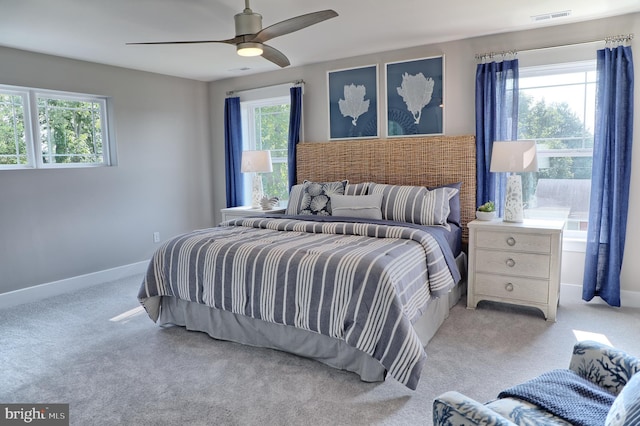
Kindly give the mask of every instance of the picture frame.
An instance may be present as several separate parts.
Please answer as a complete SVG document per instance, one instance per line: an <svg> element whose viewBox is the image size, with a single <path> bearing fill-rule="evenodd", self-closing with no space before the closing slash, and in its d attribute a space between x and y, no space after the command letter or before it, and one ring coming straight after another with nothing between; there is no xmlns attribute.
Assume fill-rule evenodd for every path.
<svg viewBox="0 0 640 426"><path fill-rule="evenodd" d="M329 119L329 140L345 139L379 138L378 107L378 64L361 67L329 71L327 76Z"/></svg>
<svg viewBox="0 0 640 426"><path fill-rule="evenodd" d="M406 61L386 63L385 74L387 137L438 135L444 134L444 55Z"/></svg>

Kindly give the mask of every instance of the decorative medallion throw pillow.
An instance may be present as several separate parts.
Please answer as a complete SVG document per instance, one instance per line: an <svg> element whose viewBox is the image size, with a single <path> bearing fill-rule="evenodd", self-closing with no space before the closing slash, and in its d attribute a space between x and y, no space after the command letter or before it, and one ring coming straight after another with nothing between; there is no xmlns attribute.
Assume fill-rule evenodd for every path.
<svg viewBox="0 0 640 426"><path fill-rule="evenodd" d="M314 182L304 181L299 214L302 215L318 215L329 216L332 214L331 205L331 195L344 195L345 187L349 181L345 180L337 182Z"/></svg>

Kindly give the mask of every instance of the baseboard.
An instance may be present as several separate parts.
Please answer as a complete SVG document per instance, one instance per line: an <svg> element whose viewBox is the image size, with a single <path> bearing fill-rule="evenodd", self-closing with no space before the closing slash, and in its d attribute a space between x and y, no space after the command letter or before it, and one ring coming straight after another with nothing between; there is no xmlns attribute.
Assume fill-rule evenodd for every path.
<svg viewBox="0 0 640 426"><path fill-rule="evenodd" d="M582 300L582 286L573 284L567 284L563 283L561 286L560 299L560 304L564 300L573 302ZM636 308L640 308L640 292L622 290L620 295L622 307ZM607 304L600 297L595 297L588 303L594 303Z"/></svg>
<svg viewBox="0 0 640 426"><path fill-rule="evenodd" d="M42 284L5 293L0 293L0 309L6 308L55 296L77 290L83 289L98 284L116 280L138 274L143 274L148 265L148 261L143 261L135 263L105 270L61 280Z"/></svg>

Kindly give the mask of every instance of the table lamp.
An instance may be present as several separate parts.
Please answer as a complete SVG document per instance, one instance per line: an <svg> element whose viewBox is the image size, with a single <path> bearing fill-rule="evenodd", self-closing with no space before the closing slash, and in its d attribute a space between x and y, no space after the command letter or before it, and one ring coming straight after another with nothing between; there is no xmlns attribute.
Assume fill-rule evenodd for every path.
<svg viewBox="0 0 640 426"><path fill-rule="evenodd" d="M246 173L253 173L252 194L252 199L251 208L260 208L260 202L263 197L263 189L261 173L273 171L270 151L262 150L252 150L248 151L243 151L241 161L241 172Z"/></svg>
<svg viewBox="0 0 640 426"><path fill-rule="evenodd" d="M492 151L490 167L490 172L509 172L507 182L503 221L508 222L523 222L522 184L520 175L515 174L519 172L533 172L538 170L537 161L536 145L535 141L495 141L492 146Z"/></svg>

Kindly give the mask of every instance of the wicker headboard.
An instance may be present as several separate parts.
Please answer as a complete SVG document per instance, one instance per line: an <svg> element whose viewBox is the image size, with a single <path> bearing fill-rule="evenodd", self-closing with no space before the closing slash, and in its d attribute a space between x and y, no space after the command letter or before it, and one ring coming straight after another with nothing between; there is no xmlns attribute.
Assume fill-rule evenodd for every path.
<svg viewBox="0 0 640 426"><path fill-rule="evenodd" d="M347 140L324 142L309 142L297 144L297 179L300 184L303 180L324 181L333 181L347 179L352 183L371 182L404 185L436 186L462 181L460 195L464 242L468 242L468 231L466 224L475 217L476 173L475 136L444 136L362 140Z"/></svg>

